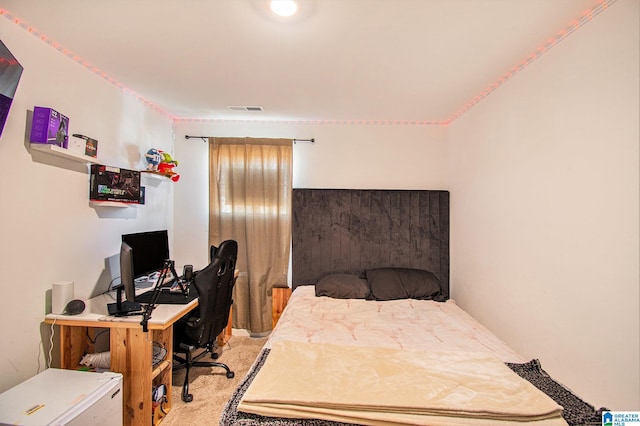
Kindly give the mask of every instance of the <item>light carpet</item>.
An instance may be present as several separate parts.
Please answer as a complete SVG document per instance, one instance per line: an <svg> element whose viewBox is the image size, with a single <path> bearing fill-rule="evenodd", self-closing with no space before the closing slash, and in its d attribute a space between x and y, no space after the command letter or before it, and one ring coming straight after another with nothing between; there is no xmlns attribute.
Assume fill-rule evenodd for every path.
<svg viewBox="0 0 640 426"><path fill-rule="evenodd" d="M216 361L224 363L235 373L235 377L231 379L226 379L225 370L221 368L194 367L190 372L190 384L189 391L193 396L193 401L189 403L182 402L181 397L185 371L183 368L173 372L173 390L172 394L173 404L172 409L162 421L162 426L203 425L218 425L225 405L256 359L267 339L241 336L232 336L226 346L217 352L221 355ZM200 360L204 361L210 359L207 354Z"/></svg>

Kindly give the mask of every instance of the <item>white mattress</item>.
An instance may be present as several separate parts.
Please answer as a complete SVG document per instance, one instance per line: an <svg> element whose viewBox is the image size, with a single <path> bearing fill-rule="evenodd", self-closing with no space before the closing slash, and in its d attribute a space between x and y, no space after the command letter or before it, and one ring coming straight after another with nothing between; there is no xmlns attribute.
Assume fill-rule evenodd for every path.
<svg viewBox="0 0 640 426"><path fill-rule="evenodd" d="M406 299L390 301L371 301L359 299L335 299L327 297L316 297L314 286L299 286L293 292L287 305L265 347L270 347L274 341L286 340L290 341L398 349L478 352L490 352L503 362L523 363L527 361L464 311L452 300L440 302Z"/></svg>

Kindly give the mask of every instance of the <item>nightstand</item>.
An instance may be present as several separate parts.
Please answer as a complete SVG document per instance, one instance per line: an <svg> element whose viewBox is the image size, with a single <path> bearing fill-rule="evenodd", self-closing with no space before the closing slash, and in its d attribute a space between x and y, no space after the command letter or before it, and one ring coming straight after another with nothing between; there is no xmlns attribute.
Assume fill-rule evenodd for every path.
<svg viewBox="0 0 640 426"><path fill-rule="evenodd" d="M286 306L292 291L291 287L272 287L272 324L274 329L282 313Z"/></svg>

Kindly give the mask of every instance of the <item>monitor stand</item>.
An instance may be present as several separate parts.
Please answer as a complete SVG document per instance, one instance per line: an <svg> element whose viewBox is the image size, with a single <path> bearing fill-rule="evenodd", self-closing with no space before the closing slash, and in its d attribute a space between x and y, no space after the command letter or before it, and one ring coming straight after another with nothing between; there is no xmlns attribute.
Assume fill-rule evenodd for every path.
<svg viewBox="0 0 640 426"><path fill-rule="evenodd" d="M122 293L123 291L123 287L118 287L116 295L116 303L111 303L107 305L109 315L116 316L120 316L137 315L142 314L142 304L135 302L123 301Z"/></svg>

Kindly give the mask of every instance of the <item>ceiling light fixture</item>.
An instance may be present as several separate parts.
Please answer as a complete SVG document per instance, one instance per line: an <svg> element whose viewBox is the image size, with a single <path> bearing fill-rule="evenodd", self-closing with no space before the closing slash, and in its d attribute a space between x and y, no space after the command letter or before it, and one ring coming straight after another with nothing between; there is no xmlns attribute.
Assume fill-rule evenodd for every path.
<svg viewBox="0 0 640 426"><path fill-rule="evenodd" d="M280 16L287 17L291 16L295 14L298 8L296 3L292 0L272 0L270 3L270 7L272 11L276 14Z"/></svg>

